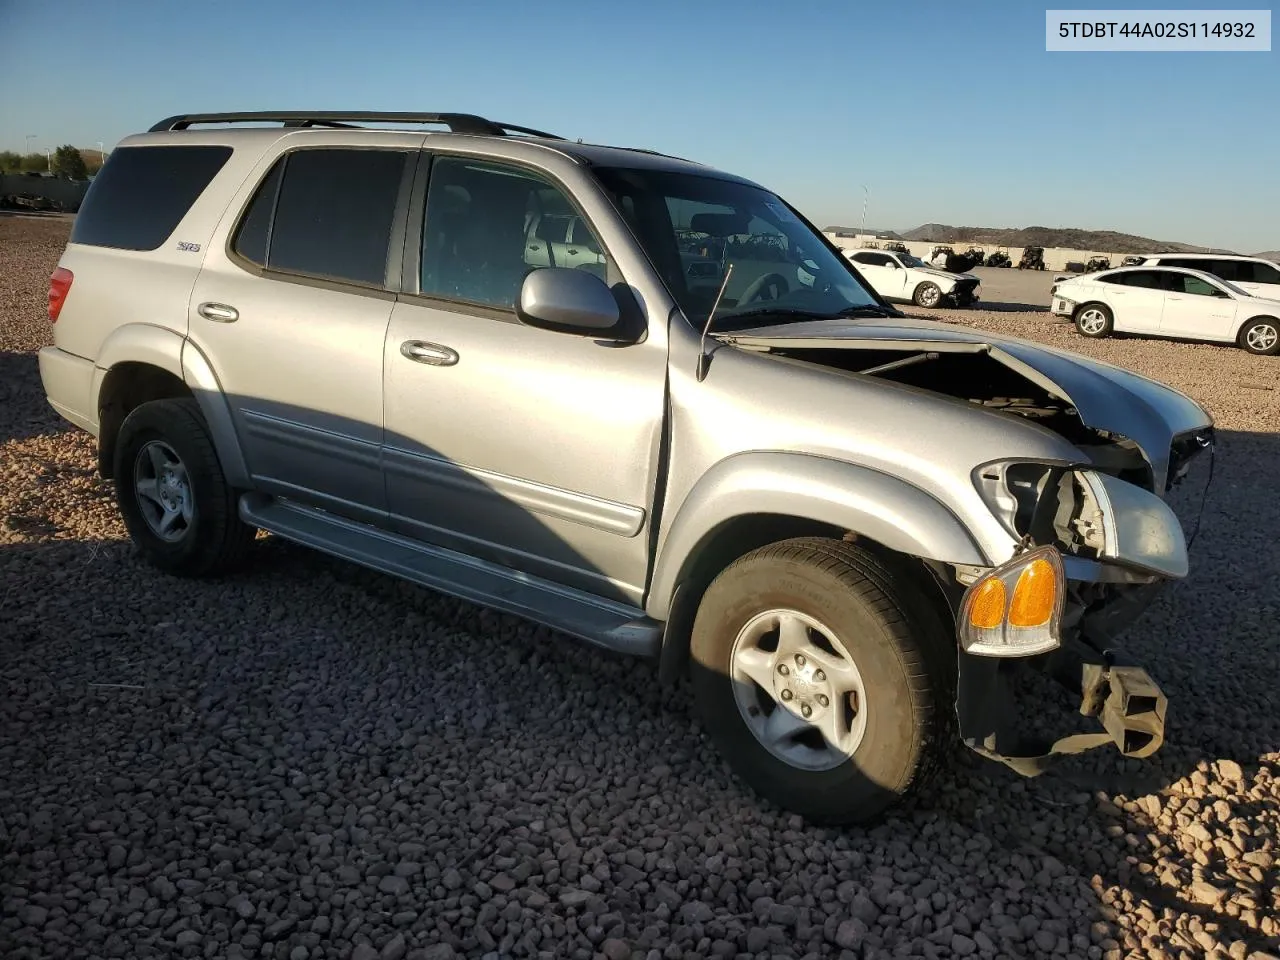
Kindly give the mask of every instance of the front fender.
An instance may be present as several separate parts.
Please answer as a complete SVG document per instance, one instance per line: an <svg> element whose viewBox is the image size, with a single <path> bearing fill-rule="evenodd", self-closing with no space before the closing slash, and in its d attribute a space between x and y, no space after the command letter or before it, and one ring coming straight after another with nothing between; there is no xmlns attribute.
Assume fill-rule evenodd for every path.
<svg viewBox="0 0 1280 960"><path fill-rule="evenodd" d="M659 547L645 609L658 620L666 618L674 591L700 550L726 522L752 514L782 515L833 524L866 537L902 553L948 563L988 566L991 562L958 518L937 499L901 479L860 465L808 454L758 451L733 455L712 466L695 484L680 507Z"/></svg>

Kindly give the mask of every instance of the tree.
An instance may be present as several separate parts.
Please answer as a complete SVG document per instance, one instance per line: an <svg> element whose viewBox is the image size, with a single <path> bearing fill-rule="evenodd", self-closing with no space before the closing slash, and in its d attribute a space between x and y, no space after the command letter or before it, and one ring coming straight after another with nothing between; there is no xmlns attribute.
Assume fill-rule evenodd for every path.
<svg viewBox="0 0 1280 960"><path fill-rule="evenodd" d="M21 170L22 163L22 159L21 155L14 151L0 151L0 172L17 172Z"/></svg>
<svg viewBox="0 0 1280 960"><path fill-rule="evenodd" d="M88 174L85 162L79 150L70 144L58 147L54 153L52 171L54 175L75 180L84 180Z"/></svg>
<svg viewBox="0 0 1280 960"><path fill-rule="evenodd" d="M47 170L48 164L48 159L46 155L41 153L29 153L22 158L21 167L24 172L41 172Z"/></svg>

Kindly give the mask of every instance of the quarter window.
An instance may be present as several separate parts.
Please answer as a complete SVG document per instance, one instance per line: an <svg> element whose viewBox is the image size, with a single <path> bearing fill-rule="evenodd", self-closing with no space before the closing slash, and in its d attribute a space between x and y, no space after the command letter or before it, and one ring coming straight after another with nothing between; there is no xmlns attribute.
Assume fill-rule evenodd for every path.
<svg viewBox="0 0 1280 960"><path fill-rule="evenodd" d="M539 267L561 267L589 271L606 281L608 260L598 239L561 190L535 173L517 167L443 156L433 161L428 188L423 238L420 292L424 295L458 300L513 311L525 276Z"/></svg>
<svg viewBox="0 0 1280 960"><path fill-rule="evenodd" d="M1265 263L1245 261L1239 261L1237 280L1241 282L1271 284L1280 285L1280 269Z"/></svg>
<svg viewBox="0 0 1280 960"><path fill-rule="evenodd" d="M262 182L241 223L232 246L241 256L268 269L383 287L394 214L409 153L402 151L323 148L295 150L281 158Z"/></svg>
<svg viewBox="0 0 1280 960"><path fill-rule="evenodd" d="M212 145L123 147L113 151L91 186L78 212L69 238L71 243L130 250L155 250L169 237L195 201L231 156L231 147Z"/></svg>

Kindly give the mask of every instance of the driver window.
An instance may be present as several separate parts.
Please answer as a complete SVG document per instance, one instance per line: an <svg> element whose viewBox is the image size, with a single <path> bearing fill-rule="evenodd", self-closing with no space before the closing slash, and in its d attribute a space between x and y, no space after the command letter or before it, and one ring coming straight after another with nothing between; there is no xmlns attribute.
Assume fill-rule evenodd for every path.
<svg viewBox="0 0 1280 960"><path fill-rule="evenodd" d="M606 278L607 255L594 252L587 262L562 262L570 221L577 213L563 192L543 178L523 168L453 157L438 157L432 164L426 202L420 283L422 294L513 311L525 276L537 267L560 266L588 270ZM575 239L590 230L584 223L573 225ZM595 250L603 251L595 235L591 236Z"/></svg>

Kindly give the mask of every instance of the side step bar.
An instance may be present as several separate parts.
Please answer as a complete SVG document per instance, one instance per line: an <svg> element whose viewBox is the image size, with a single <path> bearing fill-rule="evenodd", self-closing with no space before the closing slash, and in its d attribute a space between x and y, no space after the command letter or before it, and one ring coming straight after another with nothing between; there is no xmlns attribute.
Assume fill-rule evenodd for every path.
<svg viewBox="0 0 1280 960"><path fill-rule="evenodd" d="M238 514L246 522L291 541L358 564L482 606L517 615L617 653L652 658L660 651L663 625L635 607L596 596L443 548L431 545L303 505L257 493L246 493L239 502Z"/></svg>

